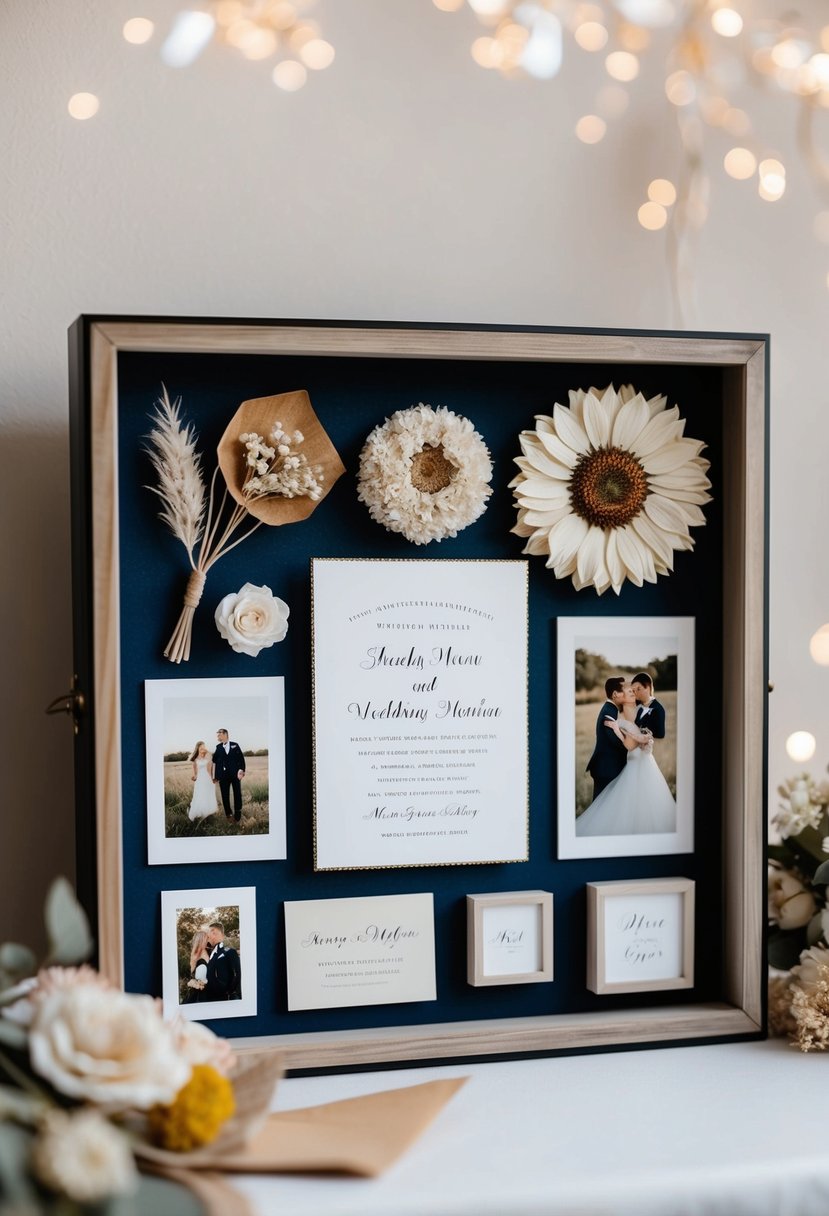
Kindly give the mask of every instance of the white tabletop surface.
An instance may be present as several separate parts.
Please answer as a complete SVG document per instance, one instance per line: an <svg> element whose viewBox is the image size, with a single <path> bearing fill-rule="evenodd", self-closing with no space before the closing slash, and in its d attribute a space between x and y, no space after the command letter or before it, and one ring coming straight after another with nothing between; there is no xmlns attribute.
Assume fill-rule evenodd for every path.
<svg viewBox="0 0 829 1216"><path fill-rule="evenodd" d="M562 1216L824 1216L829 1212L829 1057L802 1054L780 1041L771 1041L520 1061L292 1079L280 1083L274 1109L297 1108L450 1076L469 1076L469 1081L395 1167L378 1179L308 1176L246 1176L233 1181L261 1216Z"/></svg>

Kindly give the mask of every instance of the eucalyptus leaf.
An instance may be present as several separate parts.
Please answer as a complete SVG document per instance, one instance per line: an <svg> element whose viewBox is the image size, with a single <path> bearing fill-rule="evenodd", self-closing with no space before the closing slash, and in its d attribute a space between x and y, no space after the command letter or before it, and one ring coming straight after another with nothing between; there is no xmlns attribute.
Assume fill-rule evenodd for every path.
<svg viewBox="0 0 829 1216"><path fill-rule="evenodd" d="M20 1216L31 1212L32 1216L41 1210L37 1200L37 1195L28 1174L28 1163L32 1136L29 1132L11 1123L2 1123L0 1127L0 1187L4 1198Z"/></svg>
<svg viewBox="0 0 829 1216"><path fill-rule="evenodd" d="M816 884L829 884L829 859L821 863L817 868L812 878L812 882Z"/></svg>
<svg viewBox="0 0 829 1216"><path fill-rule="evenodd" d="M16 1050L22 1050L26 1047L27 1039L26 1029L14 1022L0 1016L0 1044Z"/></svg>
<svg viewBox="0 0 829 1216"><path fill-rule="evenodd" d="M50 944L49 962L65 965L77 964L88 958L92 951L93 943L86 914L78 902L71 886L65 878L57 878L53 884L47 897L45 911L46 926Z"/></svg>
<svg viewBox="0 0 829 1216"><path fill-rule="evenodd" d="M806 928L806 938L808 947L814 945L821 939L823 934L822 915L819 911L812 918L809 922Z"/></svg>
<svg viewBox="0 0 829 1216"><path fill-rule="evenodd" d="M8 942L0 945L0 988L4 988L18 982L21 979L33 975L37 969L37 959L34 953L30 948L14 942Z"/></svg>
<svg viewBox="0 0 829 1216"><path fill-rule="evenodd" d="M769 965L779 970L788 971L799 962L800 954L806 947L806 932L802 929L786 931L780 930L770 932L768 942L768 961Z"/></svg>

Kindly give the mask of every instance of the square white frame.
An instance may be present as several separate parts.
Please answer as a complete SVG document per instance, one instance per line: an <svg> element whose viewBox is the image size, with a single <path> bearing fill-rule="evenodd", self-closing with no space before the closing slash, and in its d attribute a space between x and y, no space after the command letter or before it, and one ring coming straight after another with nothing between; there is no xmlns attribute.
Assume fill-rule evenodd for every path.
<svg viewBox="0 0 829 1216"><path fill-rule="evenodd" d="M552 893L539 890L467 894L467 981L471 986L509 985L553 981L553 897ZM541 967L537 970L521 973L485 974L484 910L491 908L508 908L513 906L538 906L540 910L540 945Z"/></svg>
<svg viewBox="0 0 829 1216"><path fill-rule="evenodd" d="M218 888L166 891L161 893L162 959L162 986L164 1015L169 1018L178 1014L187 1020L194 1021L257 1015L257 945L256 922L256 887ZM242 995L240 1000L203 1002L191 1004L180 1004L177 944L177 913L185 908L232 906L238 904L242 987Z"/></svg>
<svg viewBox="0 0 829 1216"><path fill-rule="evenodd" d="M694 984L694 925L695 883L688 878L675 877L651 879L606 881L587 884L587 987L598 995L670 990L692 988ZM615 898L633 896L644 898L667 894L678 894L682 897L681 962L680 974L671 978L618 982L608 981L605 934L608 903Z"/></svg>
<svg viewBox="0 0 829 1216"><path fill-rule="evenodd" d="M690 617L591 617L562 617L558 619L557 671L558 823L558 859L684 854L694 852L694 721L695 699L695 620ZM588 642L591 632L597 637L633 638L640 636L648 639L677 638L678 655L677 816L675 833L642 833L611 836L576 836L575 804L576 760L575 692L573 678L575 652L583 640Z"/></svg>
<svg viewBox="0 0 829 1216"><path fill-rule="evenodd" d="M148 865L209 863L285 859L287 855L286 836L286 809L284 676L255 676L251 677L199 678L148 680L144 683L146 729L146 796ZM268 832L255 835L232 835L167 838L165 834L164 769L162 738L164 704L167 700L201 696L207 697L262 697L268 700ZM220 805L216 814L223 814Z"/></svg>

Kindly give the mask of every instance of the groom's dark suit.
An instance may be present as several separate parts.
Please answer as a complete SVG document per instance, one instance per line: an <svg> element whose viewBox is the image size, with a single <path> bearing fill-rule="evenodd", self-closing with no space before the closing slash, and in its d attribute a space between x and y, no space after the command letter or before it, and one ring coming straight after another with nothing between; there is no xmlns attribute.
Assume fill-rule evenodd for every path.
<svg viewBox="0 0 829 1216"><path fill-rule="evenodd" d="M666 711L659 701L653 698L648 706L639 706L635 720L636 725L648 730L652 733L655 739L664 739L666 732Z"/></svg>
<svg viewBox="0 0 829 1216"><path fill-rule="evenodd" d="M213 755L214 776L219 785L225 814L229 818L234 815L237 823L241 818L242 796L241 783L237 773L246 771L245 758L238 744L231 741L227 752L223 743L219 743ZM231 790L233 794L233 810L231 810Z"/></svg>
<svg viewBox="0 0 829 1216"><path fill-rule="evenodd" d="M610 727L605 724L605 718L618 718L618 708L607 700L601 707L597 720L595 749L586 767L586 771L592 775L594 790L594 798L624 770L627 760L627 750L624 744Z"/></svg>
<svg viewBox="0 0 829 1216"><path fill-rule="evenodd" d="M207 980L203 1000L224 1000L239 999L241 995L240 955L233 949L225 946L224 942L219 942L214 948L207 966Z"/></svg>

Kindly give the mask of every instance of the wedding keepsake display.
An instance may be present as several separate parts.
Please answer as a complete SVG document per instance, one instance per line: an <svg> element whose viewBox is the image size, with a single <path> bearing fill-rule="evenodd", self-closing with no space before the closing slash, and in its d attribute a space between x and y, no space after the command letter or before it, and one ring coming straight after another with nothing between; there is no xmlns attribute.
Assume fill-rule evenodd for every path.
<svg viewBox="0 0 829 1216"><path fill-rule="evenodd" d="M759 336L577 333L565 330L81 318L72 335L74 534L79 886L99 940L99 967L111 982L161 997L166 1011L233 1037L277 1044L291 1069L758 1037L763 1031L762 932L755 887L763 871L765 692L765 489L767 340ZM209 574L209 606L198 610Z"/></svg>

